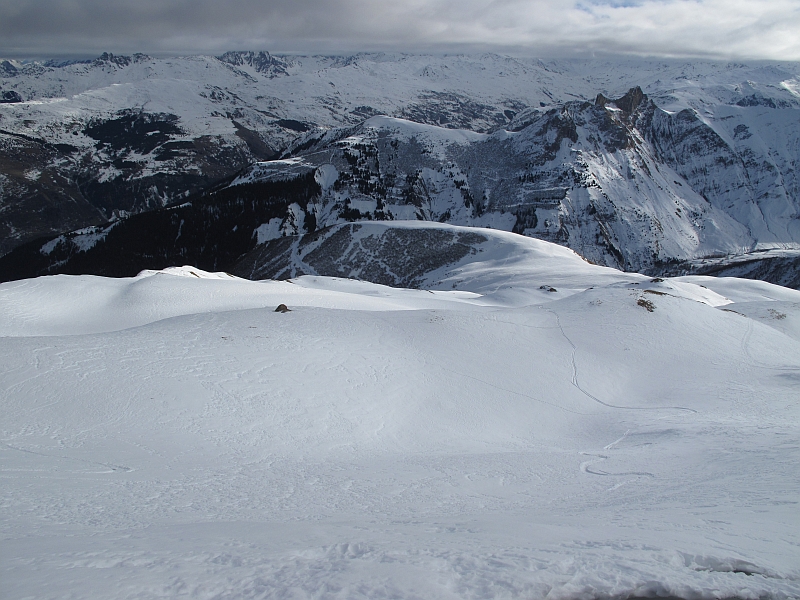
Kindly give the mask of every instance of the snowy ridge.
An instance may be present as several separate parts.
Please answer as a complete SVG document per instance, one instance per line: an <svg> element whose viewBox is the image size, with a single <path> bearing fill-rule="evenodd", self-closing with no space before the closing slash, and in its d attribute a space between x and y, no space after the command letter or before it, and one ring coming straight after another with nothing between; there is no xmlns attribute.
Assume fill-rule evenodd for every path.
<svg viewBox="0 0 800 600"><path fill-rule="evenodd" d="M255 282L185 266L123 279L62 275L0 284L0 406L3 542L3 591L13 597L171 595L324 598L586 598L789 599L799 597L797 500L798 412L796 385L800 364L800 292L757 281L710 277L652 278L589 264L567 248L504 232L429 224L355 224L333 229L354 232L346 244L363 246L394 231L479 235L484 241L455 263L432 269L424 284L438 289L399 289L353 280L309 275L282 282Z"/></svg>
<svg viewBox="0 0 800 600"><path fill-rule="evenodd" d="M384 116L377 116L366 120L363 124L363 128L389 132L395 140L407 142L414 139L433 147L444 147L457 144L464 145L485 140L487 135L474 132L456 129L445 129L435 126L417 123L404 119L392 118Z"/></svg>
<svg viewBox="0 0 800 600"><path fill-rule="evenodd" d="M428 289L460 289L483 294L511 278L521 294L539 294L543 284L572 287L574 275L582 276L591 273L592 278L600 278L605 273L615 281L620 277L620 271L589 264L570 249L534 239L496 230L463 227L420 221L393 221L389 222L364 222L337 225L300 238L276 240L245 255L234 267L234 272L249 279L276 279L306 275L338 276L398 287L410 287ZM642 275L630 274L629 281L650 280Z"/></svg>
<svg viewBox="0 0 800 600"><path fill-rule="evenodd" d="M454 292L439 292L433 295L417 291L383 293L385 300L370 298L364 299L352 291L361 289L355 282L341 283L342 289L307 291L305 280L292 282L280 281L250 282L225 273L209 273L193 267L170 267L160 271L144 271L136 277L119 279L88 276L58 276L13 282L3 288L0 311L6 317L0 331L0 336L80 335L123 330L178 316L237 310L273 308L279 304L289 302L293 307L304 306L343 310L390 310L431 309L443 306L451 307L459 299L469 299L478 294ZM25 301L40 294L46 295L39 301L31 304ZM367 284L364 289L377 290L382 288ZM181 277L177 284L173 277Z"/></svg>

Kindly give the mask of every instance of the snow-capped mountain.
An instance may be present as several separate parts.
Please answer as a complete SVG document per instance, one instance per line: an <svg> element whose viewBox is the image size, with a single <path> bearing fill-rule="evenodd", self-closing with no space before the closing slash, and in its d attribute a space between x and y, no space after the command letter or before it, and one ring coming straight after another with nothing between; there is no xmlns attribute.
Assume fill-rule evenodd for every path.
<svg viewBox="0 0 800 600"><path fill-rule="evenodd" d="M213 204L224 195L233 203L256 197L254 185L301 177L315 179L305 200L271 197L269 210L229 225L252 245L360 219L425 219L510 230L568 245L594 262L656 273L691 266L695 261L777 247L789 252L800 242L800 180L800 67L795 64L729 64L652 61L535 61L490 55L468 56L359 55L350 57L271 56L267 53L237 52L221 56L160 59L106 55L87 63L3 63L0 90L11 100L0 106L3 211L5 252L31 238L81 228L78 233L52 238L22 252L41 255L39 271L16 270L21 276L71 267L65 257L85 252L110 231L127 232L126 238L154 239L126 215L197 200ZM188 234L190 221L178 219L161 246ZM142 254L157 257L164 253L142 249ZM139 268L171 264L137 264Z"/></svg>
<svg viewBox="0 0 800 600"><path fill-rule="evenodd" d="M287 159L260 164L235 180L232 185L302 173L304 168L314 171L322 189L319 200L311 207L317 227L348 220L419 219L504 229L568 245L592 261L631 270L657 270L672 263L711 255L740 253L763 245L800 243L800 204L796 202L800 182L794 172L796 161L750 164L741 157L750 153L734 149L690 110L672 113L662 110L636 87L614 102L600 96L595 103L573 101L545 111L529 111L492 135L439 128L378 116L353 129L330 131L317 139L310 134L287 151ZM784 135L800 142L800 125L785 117ZM283 233L277 222L271 231ZM778 179L765 183L769 173Z"/></svg>

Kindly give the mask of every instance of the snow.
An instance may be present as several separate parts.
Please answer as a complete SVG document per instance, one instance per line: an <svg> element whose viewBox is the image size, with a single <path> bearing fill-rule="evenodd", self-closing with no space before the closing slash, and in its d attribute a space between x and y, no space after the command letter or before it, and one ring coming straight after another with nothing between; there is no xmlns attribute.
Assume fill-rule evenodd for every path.
<svg viewBox="0 0 800 600"><path fill-rule="evenodd" d="M387 130L396 134L396 139L407 141L413 138L420 138L431 144L445 145L456 144L468 144L473 142L486 140L489 135L464 130L443 128L414 122L408 120L383 116L377 116L369 119L362 124L366 129Z"/></svg>
<svg viewBox="0 0 800 600"><path fill-rule="evenodd" d="M102 229L95 227L88 227L76 231L73 236L70 237L70 241L81 251L86 251L95 246L97 242L103 240L107 235L110 228Z"/></svg>
<svg viewBox="0 0 800 600"><path fill-rule="evenodd" d="M85 276L55 276L0 284L0 495L3 597L392 598L522 598L575 599L645 597L784 599L800 597L800 479L800 408L797 391L800 374L800 292L756 281L694 277L658 280L588 264L569 249L503 232L479 230L489 240L460 263L429 275L429 290L396 289L350 280L319 277L253 282L183 266L120 280ZM283 302L292 312L273 312ZM407 223L403 227L449 226Z"/></svg>
<svg viewBox="0 0 800 600"><path fill-rule="evenodd" d="M45 255L50 255L54 251L57 246L65 241L65 239L62 235L58 237L53 239L44 244L40 249L40 252Z"/></svg>
<svg viewBox="0 0 800 600"><path fill-rule="evenodd" d="M301 158L291 158L288 159L258 162L246 170L244 174L237 176L231 184L233 186L268 178L277 174L284 175L288 172L293 173L297 170L307 170L314 167Z"/></svg>
<svg viewBox="0 0 800 600"><path fill-rule="evenodd" d="M64 235L59 236L43 244L40 249L40 253L44 255L50 255L60 244L70 244L74 246L76 250L84 252L94 247L97 243L105 238L114 224L113 222L109 227L103 228L92 226L79 229Z"/></svg>
<svg viewBox="0 0 800 600"><path fill-rule="evenodd" d="M259 245L271 240L276 239L282 236L281 230L282 218L271 218L268 223L263 223L254 231Z"/></svg>
<svg viewBox="0 0 800 600"><path fill-rule="evenodd" d="M800 82L797 77L793 79L780 82L780 86L786 89L792 93L796 97L800 98Z"/></svg>
<svg viewBox="0 0 800 600"><path fill-rule="evenodd" d="M331 164L326 164L320 166L315 172L315 180L323 190L328 190L335 183L339 176L339 174L335 166Z"/></svg>

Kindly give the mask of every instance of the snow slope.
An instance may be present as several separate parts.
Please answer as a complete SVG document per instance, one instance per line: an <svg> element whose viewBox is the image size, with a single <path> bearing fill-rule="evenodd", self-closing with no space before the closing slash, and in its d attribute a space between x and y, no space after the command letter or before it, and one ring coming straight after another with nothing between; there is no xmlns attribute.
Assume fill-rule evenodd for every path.
<svg viewBox="0 0 800 600"><path fill-rule="evenodd" d="M800 337L800 293L761 282L693 277L659 281L588 264L565 248L501 232L475 230L487 238L483 251L430 276L441 291L395 289L351 280L307 276L288 282L252 282L184 267L122 280L59 276L0 284L0 493L2 594L4 598L102 597L107 598L533 598L566 599L666 597L691 598L800 598L798 497ZM291 313L273 312L278 303L288 303Z"/></svg>

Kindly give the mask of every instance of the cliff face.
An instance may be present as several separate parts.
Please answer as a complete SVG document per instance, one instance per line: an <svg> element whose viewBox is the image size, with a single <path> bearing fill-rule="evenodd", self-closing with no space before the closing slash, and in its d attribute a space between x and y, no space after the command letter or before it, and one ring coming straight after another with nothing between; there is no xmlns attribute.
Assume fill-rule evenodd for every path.
<svg viewBox="0 0 800 600"><path fill-rule="evenodd" d="M790 200L794 160L779 164L753 160L753 146L743 149L731 144L690 110L669 114L635 88L618 100L599 99L599 103L571 102L545 112L531 111L489 136L422 126L401 120L376 117L355 128L308 135L289 149L282 161L258 164L233 182L233 187L264 179L287 177L291 173L314 170L322 186L320 198L313 205L317 227L358 220L419 219L500 228L567 245L594 262L631 270L657 271L670 264L713 254L738 254L762 243L798 243L798 205ZM785 169L790 176L765 183Z"/></svg>

